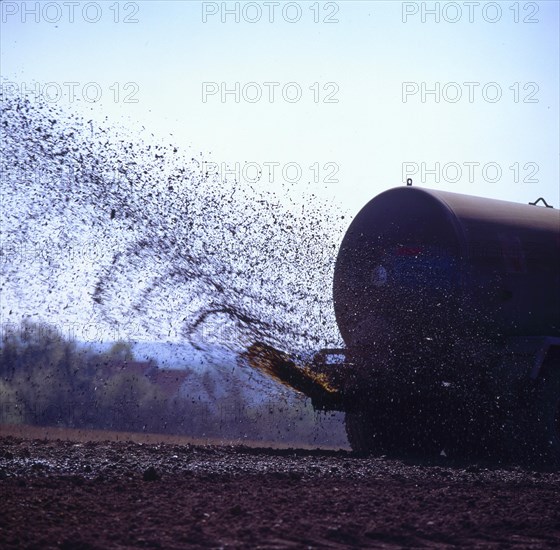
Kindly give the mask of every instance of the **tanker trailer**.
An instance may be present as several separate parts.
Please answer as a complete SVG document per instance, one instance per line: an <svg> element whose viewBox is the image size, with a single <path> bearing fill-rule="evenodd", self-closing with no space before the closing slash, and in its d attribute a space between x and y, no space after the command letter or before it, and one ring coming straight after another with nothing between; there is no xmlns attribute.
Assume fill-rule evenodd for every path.
<svg viewBox="0 0 560 550"><path fill-rule="evenodd" d="M528 463L557 464L560 460L560 214L556 208L527 205L408 186L387 190L370 201L355 217L342 240L335 265L333 287L334 311L345 349L320 351L309 365L297 365L290 357L261 343L254 344L246 354L250 364L312 398L316 408L346 411L347 434L353 450L360 452L387 452L398 450L462 449L476 445L504 452ZM328 361L331 356L343 357L342 361Z"/></svg>

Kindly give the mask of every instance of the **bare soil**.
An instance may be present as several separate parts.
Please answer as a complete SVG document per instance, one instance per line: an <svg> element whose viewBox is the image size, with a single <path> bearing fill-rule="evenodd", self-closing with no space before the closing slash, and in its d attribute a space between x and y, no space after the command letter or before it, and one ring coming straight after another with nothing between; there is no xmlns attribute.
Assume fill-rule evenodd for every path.
<svg viewBox="0 0 560 550"><path fill-rule="evenodd" d="M448 463L444 457L432 462L381 458L360 458L345 450L257 448L248 446L203 445L177 440L164 443L131 441L129 437L107 433L104 441L98 433L88 440L88 432L47 431L44 438L36 439L36 431L29 430L28 437L7 435L7 429L0 430L0 547L5 548L297 548L331 548L354 547L381 548L560 548L560 473L535 472L477 464Z"/></svg>

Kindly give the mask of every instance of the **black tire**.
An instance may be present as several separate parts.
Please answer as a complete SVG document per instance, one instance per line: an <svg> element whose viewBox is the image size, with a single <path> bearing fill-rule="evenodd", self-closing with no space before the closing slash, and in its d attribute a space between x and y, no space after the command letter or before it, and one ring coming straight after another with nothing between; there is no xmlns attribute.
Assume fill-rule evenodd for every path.
<svg viewBox="0 0 560 550"><path fill-rule="evenodd" d="M425 425L416 422L407 414L401 414L395 409L384 410L384 415L367 410L361 411L346 412L345 423L347 437L353 451L361 455L373 455L387 454L393 456L408 456L427 454L431 455L442 449L434 443L430 429Z"/></svg>
<svg viewBox="0 0 560 550"><path fill-rule="evenodd" d="M389 390L380 395L378 390L373 390L366 388L360 392L354 392L354 401L348 405L345 417L345 425L347 437L353 451L361 455L377 455L391 453L397 449L399 443L404 439L399 424L397 411Z"/></svg>
<svg viewBox="0 0 560 550"><path fill-rule="evenodd" d="M382 452L382 447L380 444L379 438L373 427L373 421L365 412L347 412L345 416L345 425L347 437L351 447L354 452L360 455L368 455Z"/></svg>
<svg viewBox="0 0 560 550"><path fill-rule="evenodd" d="M520 461L523 465L540 469L555 470L560 468L560 366L549 366L538 378L527 391L521 407L513 415L513 431L512 437L513 443L514 459Z"/></svg>

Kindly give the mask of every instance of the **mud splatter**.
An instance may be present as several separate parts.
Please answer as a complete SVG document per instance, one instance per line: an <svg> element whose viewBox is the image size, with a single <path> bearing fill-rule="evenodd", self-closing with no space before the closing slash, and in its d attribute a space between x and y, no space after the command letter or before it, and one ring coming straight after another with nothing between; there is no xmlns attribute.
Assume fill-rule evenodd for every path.
<svg viewBox="0 0 560 550"><path fill-rule="evenodd" d="M331 285L334 260L346 223L336 206L293 188L270 189L270 184L253 185L220 179L218 174L205 172L204 155L194 155L175 143L165 143L148 133L135 135L107 120L102 126L55 106L14 96L2 98L1 130L2 134L2 275L4 280L1 321L15 323L28 316L52 322L117 327L134 339L184 341L200 348L216 345L239 351L256 339L292 352L338 344L338 335L331 302Z"/></svg>

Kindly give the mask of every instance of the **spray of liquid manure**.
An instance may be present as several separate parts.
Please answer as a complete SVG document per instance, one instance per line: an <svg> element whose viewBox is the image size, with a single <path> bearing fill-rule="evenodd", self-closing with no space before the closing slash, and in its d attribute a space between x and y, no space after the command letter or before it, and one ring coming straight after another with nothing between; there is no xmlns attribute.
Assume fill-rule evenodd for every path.
<svg viewBox="0 0 560 550"><path fill-rule="evenodd" d="M185 342L199 349L217 346L240 352L256 340L294 353L338 344L330 291L334 260L345 222L335 206L289 186L274 190L267 184L253 185L219 178L219 174L206 172L203 156L194 156L175 143L164 143L147 134L134 134L107 121L97 125L75 113L21 97L3 97L1 119L2 207L2 322L17 322L29 316L57 324L95 322L98 326L117 327L137 339Z"/></svg>

